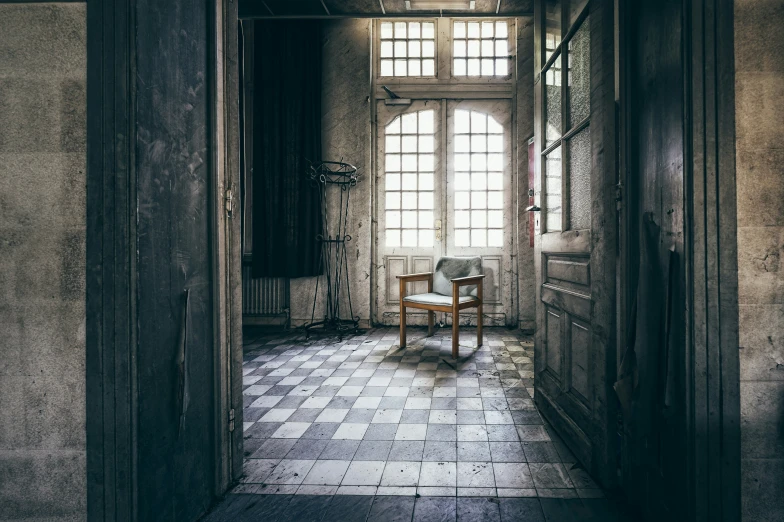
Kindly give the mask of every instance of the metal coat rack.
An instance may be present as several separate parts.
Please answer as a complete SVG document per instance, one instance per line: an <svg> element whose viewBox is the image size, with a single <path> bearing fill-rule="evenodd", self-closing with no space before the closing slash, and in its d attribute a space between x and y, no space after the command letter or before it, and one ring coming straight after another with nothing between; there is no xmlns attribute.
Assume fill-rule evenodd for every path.
<svg viewBox="0 0 784 522"><path fill-rule="evenodd" d="M315 321L316 304L319 298L319 285L323 275L317 277L312 310L311 322L303 327L308 338L312 330L335 333L342 339L344 332L351 331L358 334L359 316L354 316L351 299L348 266L347 244L352 238L347 232L349 203L351 190L357 183L357 168L347 163L330 161L321 161L310 166L307 174L318 190L323 219L321 233L314 238L321 244L320 264L323 268L326 290L325 314L323 320ZM335 191L339 191L339 203L336 217L331 217L327 194L331 193L337 202ZM348 307L348 316L343 318L341 310L341 294L344 284ZM335 231L333 238L331 230Z"/></svg>

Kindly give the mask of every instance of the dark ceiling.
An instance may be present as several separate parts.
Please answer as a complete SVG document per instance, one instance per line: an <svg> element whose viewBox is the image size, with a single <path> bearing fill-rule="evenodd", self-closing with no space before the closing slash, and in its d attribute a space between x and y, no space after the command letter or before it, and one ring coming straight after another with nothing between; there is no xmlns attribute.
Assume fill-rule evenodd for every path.
<svg viewBox="0 0 784 522"><path fill-rule="evenodd" d="M463 16L467 17L531 15L533 11L533 0L475 0L475 9L456 11L441 10L425 11L410 11L406 9L405 0L239 0L239 18L310 18L314 17L323 18L382 17L411 16L417 17L428 16Z"/></svg>

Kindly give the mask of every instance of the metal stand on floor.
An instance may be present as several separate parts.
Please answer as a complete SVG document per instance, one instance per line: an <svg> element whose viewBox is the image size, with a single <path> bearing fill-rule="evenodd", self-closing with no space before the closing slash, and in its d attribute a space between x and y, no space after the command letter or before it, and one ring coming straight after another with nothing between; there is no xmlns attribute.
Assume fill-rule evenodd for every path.
<svg viewBox="0 0 784 522"><path fill-rule="evenodd" d="M318 189L323 219L322 232L315 238L321 245L320 262L324 272L326 290L325 315L323 320L315 322L315 313L319 295L319 285L323 276L317 278L313 304L311 322L303 326L306 332L306 338L310 337L311 331L317 330L327 333L337 333L342 341L344 332L351 331L358 333L359 316L354 316L351 300L346 244L353 239L347 233L348 212L351 189L357 182L356 167L349 164L340 162L323 161L311 166L308 175ZM341 291L344 283L349 315L345 318L341 316ZM337 217L330 217L330 207L337 210ZM333 238L331 230L335 231Z"/></svg>

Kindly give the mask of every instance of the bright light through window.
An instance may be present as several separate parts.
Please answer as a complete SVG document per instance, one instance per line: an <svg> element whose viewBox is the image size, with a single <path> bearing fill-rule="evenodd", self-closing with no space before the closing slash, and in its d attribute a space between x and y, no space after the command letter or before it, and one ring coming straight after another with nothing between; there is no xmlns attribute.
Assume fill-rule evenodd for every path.
<svg viewBox="0 0 784 522"><path fill-rule="evenodd" d="M401 115L394 119L385 129L384 157L385 165L386 247L432 247L434 242L435 140L433 110L424 110Z"/></svg>
<svg viewBox="0 0 784 522"><path fill-rule="evenodd" d="M453 24L453 76L508 76L510 59L508 29L508 24L504 21L471 21L467 22L459 21Z"/></svg>
<svg viewBox="0 0 784 522"><path fill-rule="evenodd" d="M401 22L381 22L380 56L380 73L382 77L402 76L431 77L435 76L435 24L431 22Z"/></svg>
<svg viewBox="0 0 784 522"><path fill-rule="evenodd" d="M503 127L492 117L478 111L455 110L454 161L455 169L454 180L454 226L455 234L454 241L456 247L503 247L503 191L504 169L504 140Z"/></svg>

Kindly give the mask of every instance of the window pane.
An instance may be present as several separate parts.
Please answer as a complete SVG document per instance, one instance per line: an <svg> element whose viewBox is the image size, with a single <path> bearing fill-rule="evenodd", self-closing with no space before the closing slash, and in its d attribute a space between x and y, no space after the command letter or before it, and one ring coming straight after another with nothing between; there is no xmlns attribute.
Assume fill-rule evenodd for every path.
<svg viewBox="0 0 784 522"><path fill-rule="evenodd" d="M465 191L469 191L471 188L471 181L470 174L466 172L455 172L455 190Z"/></svg>
<svg viewBox="0 0 784 522"><path fill-rule="evenodd" d="M401 220L401 213L398 211L386 211L386 228L400 228Z"/></svg>
<svg viewBox="0 0 784 522"><path fill-rule="evenodd" d="M473 172L471 175L471 189L477 191L483 191L487 189L487 174L483 172Z"/></svg>
<svg viewBox="0 0 784 522"><path fill-rule="evenodd" d="M471 152L486 152L487 144L487 135L483 134L475 134L471 136Z"/></svg>
<svg viewBox="0 0 784 522"><path fill-rule="evenodd" d="M486 233L486 229L471 229L471 247L483 247L487 246Z"/></svg>
<svg viewBox="0 0 784 522"><path fill-rule="evenodd" d="M508 63L509 62L508 58L503 58L495 60L496 68L496 76L509 76Z"/></svg>
<svg viewBox="0 0 784 522"><path fill-rule="evenodd" d="M483 210L471 210L471 228L487 228L487 211Z"/></svg>
<svg viewBox="0 0 784 522"><path fill-rule="evenodd" d="M468 134L470 131L470 112L463 110L455 110L455 133L464 134Z"/></svg>
<svg viewBox="0 0 784 522"><path fill-rule="evenodd" d="M508 47L508 40L504 39L495 40L495 56L509 56Z"/></svg>
<svg viewBox="0 0 784 522"><path fill-rule="evenodd" d="M454 32L453 37L456 39L461 38L465 38L466 34L466 27L465 22L455 22L454 27Z"/></svg>
<svg viewBox="0 0 784 522"><path fill-rule="evenodd" d="M394 72L393 65L393 60L381 60L381 67L380 74L385 77L389 76L393 76Z"/></svg>
<svg viewBox="0 0 784 522"><path fill-rule="evenodd" d="M399 134L401 129L400 125L401 119L400 117L397 117L387 126L386 131L387 134Z"/></svg>
<svg viewBox="0 0 784 522"><path fill-rule="evenodd" d="M417 209L417 192L403 192L402 197L402 209Z"/></svg>
<svg viewBox="0 0 784 522"><path fill-rule="evenodd" d="M387 135L385 143L385 153L395 153L400 152L400 136L396 135Z"/></svg>
<svg viewBox="0 0 784 522"><path fill-rule="evenodd" d="M400 192L386 192L386 209L400 209Z"/></svg>
<svg viewBox="0 0 784 522"><path fill-rule="evenodd" d="M487 169L486 163L486 159L487 155L482 153L471 153L471 170L476 171L478 170L483 171Z"/></svg>
<svg viewBox="0 0 784 522"><path fill-rule="evenodd" d="M432 22L427 22L422 24L422 37L428 39L434 39L435 36L434 25Z"/></svg>
<svg viewBox="0 0 784 522"><path fill-rule="evenodd" d="M454 59L453 75L458 76L465 76L467 72L466 67L466 60L462 59Z"/></svg>
<svg viewBox="0 0 784 522"><path fill-rule="evenodd" d="M544 0L545 10L545 51L546 59L549 59L556 47L561 41L561 0Z"/></svg>
<svg viewBox="0 0 784 522"><path fill-rule="evenodd" d="M486 192L471 192L471 209L483 209L487 208L487 199Z"/></svg>
<svg viewBox="0 0 784 522"><path fill-rule="evenodd" d="M400 230L392 230L386 229L386 247L396 247L400 246Z"/></svg>
<svg viewBox="0 0 784 522"><path fill-rule="evenodd" d="M406 22L397 22L394 24L395 28L395 38L400 38L405 39L406 37L406 30L407 26Z"/></svg>
<svg viewBox="0 0 784 522"><path fill-rule="evenodd" d="M386 190L391 190L395 191L400 190L400 174L395 174L387 173L386 176L386 187L385 185Z"/></svg>
<svg viewBox="0 0 784 522"><path fill-rule="evenodd" d="M434 215L433 211L419 211L419 228L433 229L434 225Z"/></svg>
<svg viewBox="0 0 784 522"><path fill-rule="evenodd" d="M494 230L492 229L488 231L487 243L489 247L503 247L503 230Z"/></svg>
<svg viewBox="0 0 784 522"><path fill-rule="evenodd" d="M430 154L423 154L419 156L419 168L420 172L432 172L434 169L434 155Z"/></svg>
<svg viewBox="0 0 784 522"><path fill-rule="evenodd" d="M590 229L590 220L591 192L590 188L591 160L590 127L587 127L568 141L569 153L569 184L570 208L569 212L570 230Z"/></svg>
<svg viewBox="0 0 784 522"><path fill-rule="evenodd" d="M419 230L419 245L417 246L424 247L432 247L434 244L434 230Z"/></svg>
<svg viewBox="0 0 784 522"><path fill-rule="evenodd" d="M429 110L419 112L418 120L419 122L419 134L434 134L434 111Z"/></svg>
<svg viewBox="0 0 784 522"><path fill-rule="evenodd" d="M419 208L425 210L434 209L434 201L433 192L420 192L419 197Z"/></svg>
<svg viewBox="0 0 784 522"><path fill-rule="evenodd" d="M570 126L574 126L590 115L590 44L589 19L586 19L569 42L569 60L568 89L570 116Z"/></svg>
<svg viewBox="0 0 784 522"><path fill-rule="evenodd" d="M561 231L561 187L561 147L558 146L546 156L545 163L545 194L546 216L546 227L547 231Z"/></svg>
<svg viewBox="0 0 784 522"><path fill-rule="evenodd" d="M546 120L546 144L548 146L561 136L561 72L560 67L561 61L561 57L559 56L545 74L546 104L545 102Z"/></svg>
<svg viewBox="0 0 784 522"><path fill-rule="evenodd" d="M430 40L426 40L422 42L422 57L434 57L435 51L434 41Z"/></svg>
<svg viewBox="0 0 784 522"><path fill-rule="evenodd" d="M417 228L418 217L416 211L404 211L402 214L402 228Z"/></svg>
<svg viewBox="0 0 784 522"><path fill-rule="evenodd" d="M470 236L469 230L455 230L455 246L462 247L466 246L470 246Z"/></svg>
<svg viewBox="0 0 784 522"><path fill-rule="evenodd" d="M481 70L481 76L492 76L494 73L494 59L482 59Z"/></svg>
<svg viewBox="0 0 784 522"><path fill-rule="evenodd" d="M389 58L393 56L393 42L389 41L382 41L380 48L381 57Z"/></svg>
<svg viewBox="0 0 784 522"><path fill-rule="evenodd" d="M469 59L467 62L467 76L480 76L480 59Z"/></svg>
<svg viewBox="0 0 784 522"><path fill-rule="evenodd" d="M467 43L467 53L469 57L480 57L480 40L469 40Z"/></svg>
<svg viewBox="0 0 784 522"><path fill-rule="evenodd" d="M455 171L470 171L470 154L455 154Z"/></svg>
<svg viewBox="0 0 784 522"><path fill-rule="evenodd" d="M468 22L467 27L468 28L467 35L470 38L480 38L480 27L478 22Z"/></svg>
<svg viewBox="0 0 784 522"><path fill-rule="evenodd" d="M488 174L488 186L487 184L489 190L503 190L503 172L492 172Z"/></svg>
<svg viewBox="0 0 784 522"><path fill-rule="evenodd" d="M385 170L389 172L390 171L400 171L401 164L400 163L400 155L396 154L387 154L385 160Z"/></svg>
<svg viewBox="0 0 784 522"><path fill-rule="evenodd" d="M496 22L496 38L507 38L508 36L508 29L507 22L499 21L500 22Z"/></svg>
<svg viewBox="0 0 784 522"><path fill-rule="evenodd" d="M417 113L409 113L403 115L401 119L402 121L402 133L407 134L417 134Z"/></svg>
<svg viewBox="0 0 784 522"><path fill-rule="evenodd" d="M471 139L470 135L456 135L454 138L454 146L456 152L469 152L471 148Z"/></svg>
<svg viewBox="0 0 784 522"><path fill-rule="evenodd" d="M404 229L402 232L402 242L401 246L406 247L417 247L417 240L418 232L416 229L412 230L408 230Z"/></svg>
<svg viewBox="0 0 784 522"><path fill-rule="evenodd" d="M485 114L477 112L471 112L471 133L485 133L487 128L487 117Z"/></svg>
<svg viewBox="0 0 784 522"><path fill-rule="evenodd" d="M419 190L434 190L434 174L419 174Z"/></svg>
<svg viewBox="0 0 784 522"><path fill-rule="evenodd" d="M469 211L461 210L455 212L455 228L470 228L470 215Z"/></svg>
<svg viewBox="0 0 784 522"><path fill-rule="evenodd" d="M417 171L417 154L404 154L402 157L402 171Z"/></svg>
<svg viewBox="0 0 784 522"><path fill-rule="evenodd" d="M402 175L402 190L406 190L409 191L413 190L417 190L417 173L407 173Z"/></svg>
<svg viewBox="0 0 784 522"><path fill-rule="evenodd" d="M502 192L493 191L487 193L488 208L493 209L503 209L503 201Z"/></svg>
<svg viewBox="0 0 784 522"><path fill-rule="evenodd" d="M402 152L417 152L417 135L408 135L402 137Z"/></svg>
<svg viewBox="0 0 784 522"><path fill-rule="evenodd" d="M400 41L394 41L394 49L395 57L400 58L405 58L407 55L407 44L405 40Z"/></svg>
<svg viewBox="0 0 784 522"><path fill-rule="evenodd" d="M406 76L407 72L407 68L406 65L407 63L405 59L396 60L398 59L396 59L394 63L395 63L395 76Z"/></svg>
<svg viewBox="0 0 784 522"><path fill-rule="evenodd" d="M470 208L470 192L459 192L455 191L455 209L466 209Z"/></svg>
<svg viewBox="0 0 784 522"><path fill-rule="evenodd" d="M503 154L488 154L487 169L491 171L499 171L503 170Z"/></svg>
<svg viewBox="0 0 784 522"><path fill-rule="evenodd" d="M421 45L419 41L410 41L408 45L408 56L416 58L421 56Z"/></svg>
<svg viewBox="0 0 784 522"><path fill-rule="evenodd" d="M381 38L383 39L392 38L393 36L393 24L389 22L385 22L381 24Z"/></svg>
<svg viewBox="0 0 784 522"><path fill-rule="evenodd" d="M503 152L504 146L503 139L503 135L489 135L488 138L488 148L487 146L489 152Z"/></svg>
<svg viewBox="0 0 784 522"><path fill-rule="evenodd" d="M503 228L503 222L502 211L496 210L488 211L488 222L487 226L490 228Z"/></svg>
<svg viewBox="0 0 784 522"><path fill-rule="evenodd" d="M410 22L408 26L408 33L409 31L408 37L413 39L416 38L420 38L420 23L418 22Z"/></svg>
<svg viewBox="0 0 784 522"><path fill-rule="evenodd" d="M431 135L426 135L424 136L419 136L419 152L434 152L434 137Z"/></svg>
<svg viewBox="0 0 784 522"><path fill-rule="evenodd" d="M435 76L435 63L433 59L426 59L422 61L422 76Z"/></svg>
<svg viewBox="0 0 784 522"><path fill-rule="evenodd" d="M455 40L454 45L454 57L466 57L466 40Z"/></svg>
<svg viewBox="0 0 784 522"><path fill-rule="evenodd" d="M481 28L481 36L484 38L492 38L494 35L494 23L491 21L483 21Z"/></svg>

